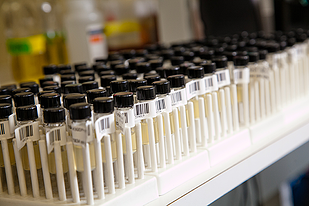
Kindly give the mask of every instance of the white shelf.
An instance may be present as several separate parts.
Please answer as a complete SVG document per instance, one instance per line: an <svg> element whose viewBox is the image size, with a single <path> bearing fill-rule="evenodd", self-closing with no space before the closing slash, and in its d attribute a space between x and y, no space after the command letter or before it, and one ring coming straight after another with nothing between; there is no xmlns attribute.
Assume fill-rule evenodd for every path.
<svg viewBox="0 0 309 206"><path fill-rule="evenodd" d="M265 132L266 136L262 137L257 141L253 140L252 145L230 158L223 161L204 172L181 185L148 204L149 206L156 205L166 205L170 204L177 205L206 205L213 202L240 184L269 166L308 141L309 141L309 113L308 111L309 99L304 99L283 110L279 114L282 118L280 125L275 131ZM252 131L256 130L253 125ZM268 123L273 124L270 120ZM273 121L277 120L275 117Z"/></svg>

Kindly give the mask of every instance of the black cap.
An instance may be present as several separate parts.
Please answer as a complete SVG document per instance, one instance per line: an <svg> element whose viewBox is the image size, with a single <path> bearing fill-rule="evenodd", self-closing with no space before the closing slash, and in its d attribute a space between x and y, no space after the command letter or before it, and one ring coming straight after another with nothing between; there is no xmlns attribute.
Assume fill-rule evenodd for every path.
<svg viewBox="0 0 309 206"><path fill-rule="evenodd" d="M12 97L9 95L0 95L0 103L7 103L12 105Z"/></svg>
<svg viewBox="0 0 309 206"><path fill-rule="evenodd" d="M98 82L94 81L90 81L82 83L83 92L86 93L86 91L94 89L97 89L98 87Z"/></svg>
<svg viewBox="0 0 309 206"><path fill-rule="evenodd" d="M95 113L112 113L114 110L114 102L113 98L105 97L98 97L93 100L93 108Z"/></svg>
<svg viewBox="0 0 309 206"><path fill-rule="evenodd" d="M64 103L65 108L69 109L69 107L73 104L77 103L81 103L86 102L86 95L84 94L80 94L74 93L76 94L69 94L64 97L64 99L65 105Z"/></svg>
<svg viewBox="0 0 309 206"><path fill-rule="evenodd" d="M110 54L112 52L110 52L108 57L109 61L110 61L124 60L124 57L123 56L119 54L119 51L118 53Z"/></svg>
<svg viewBox="0 0 309 206"><path fill-rule="evenodd" d="M70 93L83 93L82 86L82 84L67 84L66 86L65 84L64 92L65 94Z"/></svg>
<svg viewBox="0 0 309 206"><path fill-rule="evenodd" d="M35 104L34 94L31 92L25 92L21 93L18 93L14 95L14 100L16 108L17 107L31 105Z"/></svg>
<svg viewBox="0 0 309 206"><path fill-rule="evenodd" d="M204 68L204 73L207 74L215 73L216 71L216 64L214 63L204 63L200 65Z"/></svg>
<svg viewBox="0 0 309 206"><path fill-rule="evenodd" d="M130 71L129 67L123 64L120 64L115 66L114 70L117 76L118 75L123 75L121 74L128 73Z"/></svg>
<svg viewBox="0 0 309 206"><path fill-rule="evenodd" d="M293 46L296 42L296 39L294 38L289 38L287 42L289 47Z"/></svg>
<svg viewBox="0 0 309 206"><path fill-rule="evenodd" d="M128 90L131 92L136 92L136 88L142 86L146 86L147 84L147 80L143 79L139 79L137 80L128 80Z"/></svg>
<svg viewBox="0 0 309 206"><path fill-rule="evenodd" d="M32 93L37 94L39 91L39 85L35 82L23 82L25 83L21 83L20 86L22 88L30 88Z"/></svg>
<svg viewBox="0 0 309 206"><path fill-rule="evenodd" d="M102 66L107 65L103 62L96 62L92 65L92 69L97 72L97 67L101 66L102 64Z"/></svg>
<svg viewBox="0 0 309 206"><path fill-rule="evenodd" d="M132 49L123 49L125 50L121 50L120 52L123 56L126 60L127 59L134 58L136 53L136 51Z"/></svg>
<svg viewBox="0 0 309 206"><path fill-rule="evenodd" d="M113 95L114 99L114 106L119 108L132 107L133 107L134 103L133 93L131 92L120 92L118 93L117 93Z"/></svg>
<svg viewBox="0 0 309 206"><path fill-rule="evenodd" d="M136 56L139 57L143 57L143 56L148 54L148 50L144 49L139 49L137 50L136 51Z"/></svg>
<svg viewBox="0 0 309 206"><path fill-rule="evenodd" d="M87 66L79 66L76 71L79 73L86 71L93 71L93 69L91 67Z"/></svg>
<svg viewBox="0 0 309 206"><path fill-rule="evenodd" d="M112 95L112 91L110 85L105 87L106 91L106 96L108 97Z"/></svg>
<svg viewBox="0 0 309 206"><path fill-rule="evenodd" d="M172 58L173 55L174 57L174 51L170 49L166 49L168 50L162 50L161 52L161 56L163 56L164 60L167 60Z"/></svg>
<svg viewBox="0 0 309 206"><path fill-rule="evenodd" d="M156 59L163 59L163 58L155 54L147 54L146 56L145 54L146 61L148 61Z"/></svg>
<svg viewBox="0 0 309 206"><path fill-rule="evenodd" d="M259 59L261 60L265 60L268 53L268 51L266 50L259 50Z"/></svg>
<svg viewBox="0 0 309 206"><path fill-rule="evenodd" d="M174 50L175 56L182 56L183 54L186 50L184 47L180 46L176 47L174 47Z"/></svg>
<svg viewBox="0 0 309 206"><path fill-rule="evenodd" d="M124 80L133 79L137 79L137 73L126 73L122 75L122 77Z"/></svg>
<svg viewBox="0 0 309 206"><path fill-rule="evenodd" d="M79 78L78 82L81 84L85 82L94 81L94 77L92 76L83 76Z"/></svg>
<svg viewBox="0 0 309 206"><path fill-rule="evenodd" d="M99 74L99 76L110 75L115 75L115 72L112 70L108 70L104 71L101 71Z"/></svg>
<svg viewBox="0 0 309 206"><path fill-rule="evenodd" d="M111 70L110 67L104 64L99 64L101 65L97 65L95 71L99 74L104 71Z"/></svg>
<svg viewBox="0 0 309 206"><path fill-rule="evenodd" d="M280 45L280 50L285 50L285 49L287 46L287 42L286 41L282 41L278 44Z"/></svg>
<svg viewBox="0 0 309 206"><path fill-rule="evenodd" d="M200 52L199 56L201 59L212 60L212 59L214 56L214 50L204 50L206 51Z"/></svg>
<svg viewBox="0 0 309 206"><path fill-rule="evenodd" d="M47 91L51 90L56 92L57 93L61 94L61 87L57 86L47 86L43 88L43 91Z"/></svg>
<svg viewBox="0 0 309 206"><path fill-rule="evenodd" d="M238 47L236 44L231 44L233 45L228 45L225 50L228 51L236 51Z"/></svg>
<svg viewBox="0 0 309 206"><path fill-rule="evenodd" d="M135 70L136 68L136 64L142 62L146 61L145 60L145 58L139 57L135 57L137 58L133 58L128 60L129 66L129 67L131 70Z"/></svg>
<svg viewBox="0 0 309 206"><path fill-rule="evenodd" d="M16 89L17 88L16 84L10 84L6 85L2 85L1 88L6 88L11 91Z"/></svg>
<svg viewBox="0 0 309 206"><path fill-rule="evenodd" d="M80 78L81 77L86 76L90 76L94 77L95 75L95 74L94 70L87 70L89 71L84 71L79 73Z"/></svg>
<svg viewBox="0 0 309 206"><path fill-rule="evenodd" d="M155 87L156 92L157 96L159 94L166 94L170 93L170 82L166 80L160 80L162 81L157 81L153 82L153 84Z"/></svg>
<svg viewBox="0 0 309 206"><path fill-rule="evenodd" d="M111 69L114 70L116 69L114 68L118 65L124 64L123 63L123 61L121 60L114 60L116 61L111 61L110 64Z"/></svg>
<svg viewBox="0 0 309 206"><path fill-rule="evenodd" d="M0 90L0 95L11 95L11 91L7 88L1 87Z"/></svg>
<svg viewBox="0 0 309 206"><path fill-rule="evenodd" d="M61 82L66 81L76 81L76 76L74 75L69 74L67 75L61 75Z"/></svg>
<svg viewBox="0 0 309 206"><path fill-rule="evenodd" d="M188 78L190 79L203 78L204 76L204 68L201 66L192 66L191 68L190 66L187 70Z"/></svg>
<svg viewBox="0 0 309 206"><path fill-rule="evenodd" d="M75 72L71 70L64 70L60 71L60 73L61 77L63 75L75 75Z"/></svg>
<svg viewBox="0 0 309 206"><path fill-rule="evenodd" d="M177 74L179 75L174 75L167 77L167 80L170 81L171 88L184 87L185 85L185 76L181 74Z"/></svg>
<svg viewBox="0 0 309 206"><path fill-rule="evenodd" d="M156 74L152 75L146 76L143 78L147 81L147 85L151 85L153 82L161 80L160 79L160 75Z"/></svg>
<svg viewBox="0 0 309 206"><path fill-rule="evenodd" d="M16 89L12 91L12 96L14 97L15 94L20 93L27 92L31 92L31 89L29 88L18 88L20 89Z"/></svg>
<svg viewBox="0 0 309 206"><path fill-rule="evenodd" d="M101 97L105 97L107 96L107 92L106 89L91 89L93 90L89 90L85 93L87 93L87 99L88 103L93 104L93 100L96 98Z"/></svg>
<svg viewBox="0 0 309 206"><path fill-rule="evenodd" d="M257 62L259 59L259 53L257 52L249 52L249 62Z"/></svg>
<svg viewBox="0 0 309 206"><path fill-rule="evenodd" d="M0 119L5 119L9 117L12 113L12 105L8 103L0 103Z"/></svg>
<svg viewBox="0 0 309 206"><path fill-rule="evenodd" d="M52 81L46 81L42 84L42 88L46 87L47 86L58 86L59 85L58 82Z"/></svg>
<svg viewBox="0 0 309 206"><path fill-rule="evenodd" d="M136 89L136 94L137 100L151 100L155 99L156 95L155 88L154 86L141 86Z"/></svg>
<svg viewBox="0 0 309 206"><path fill-rule="evenodd" d="M234 59L234 65L237 66L246 66L248 64L249 58L248 56L235 56Z"/></svg>
<svg viewBox="0 0 309 206"><path fill-rule="evenodd" d="M277 43L268 43L266 46L266 48L270 54L271 53L278 52L280 49L280 45Z"/></svg>
<svg viewBox="0 0 309 206"><path fill-rule="evenodd" d="M30 106L25 106L17 107L16 110L16 116L18 121L25 121L36 120L38 118L37 109L36 105L28 105Z"/></svg>
<svg viewBox="0 0 309 206"><path fill-rule="evenodd" d="M178 74L180 74L180 67L178 66L171 66L167 68L165 68L165 73L166 77Z"/></svg>
<svg viewBox="0 0 309 206"><path fill-rule="evenodd" d="M96 57L95 62L102 63L100 62L105 63L108 61L108 58L97 58Z"/></svg>
<svg viewBox="0 0 309 206"><path fill-rule="evenodd" d="M227 58L224 56L217 56L219 57L214 57L212 60L212 62L216 63L216 67L219 68L223 68L227 67Z"/></svg>
<svg viewBox="0 0 309 206"><path fill-rule="evenodd" d="M105 75L100 77L101 81L101 86L104 87L109 86L111 81L112 81L116 80L116 76L114 75Z"/></svg>
<svg viewBox="0 0 309 206"><path fill-rule="evenodd" d="M77 72L78 68L78 67L82 66L86 66L88 64L85 62L82 62L74 64L74 68Z"/></svg>
<svg viewBox="0 0 309 206"><path fill-rule="evenodd" d="M90 104L86 103L75 103L77 104L70 105L69 109L70 115L70 119L73 120L80 120L87 119L91 117L91 109Z"/></svg>
<svg viewBox="0 0 309 206"><path fill-rule="evenodd" d="M196 66L200 66L198 65L209 62L209 59L208 61L204 59L194 59L193 62Z"/></svg>
<svg viewBox="0 0 309 206"><path fill-rule="evenodd" d="M226 51L222 54L224 54L224 56L226 56L228 61L233 61L234 56L238 55L237 54L237 52L233 51Z"/></svg>
<svg viewBox="0 0 309 206"><path fill-rule="evenodd" d="M113 93L124 92L128 91L128 82L125 80L115 80L110 82L111 89Z"/></svg>
<svg viewBox="0 0 309 206"><path fill-rule="evenodd" d="M43 111L44 123L60 123L65 121L65 109L60 107L56 108L48 108Z"/></svg>
<svg viewBox="0 0 309 206"><path fill-rule="evenodd" d="M187 72L187 68L191 66L195 66L196 65L190 62L186 62L182 64L178 67L180 68L179 74L186 74Z"/></svg>
<svg viewBox="0 0 309 206"><path fill-rule="evenodd" d="M150 64L151 69L154 70L158 67L162 67L163 65L163 60L161 59L156 59L148 61Z"/></svg>
<svg viewBox="0 0 309 206"><path fill-rule="evenodd" d="M136 72L139 73L146 73L151 71L150 63L146 62L139 62L141 63L137 63L136 66Z"/></svg>
<svg viewBox="0 0 309 206"><path fill-rule="evenodd" d="M40 91L38 94L38 99L40 104L41 102L41 96L48 93L56 93L56 91L52 90L47 90L49 91L44 90L46 91Z"/></svg>
<svg viewBox="0 0 309 206"><path fill-rule="evenodd" d="M165 69L167 69L163 67L160 67L156 68L156 73L159 74L161 78L166 78L166 76Z"/></svg>
<svg viewBox="0 0 309 206"><path fill-rule="evenodd" d="M175 65L179 65L183 63L184 61L184 57L182 56L173 56L171 59L171 64L175 66Z"/></svg>
<svg viewBox="0 0 309 206"><path fill-rule="evenodd" d="M44 66L43 69L43 73L46 75L50 75L59 73L58 72L58 67L55 65L47 65L49 66Z"/></svg>
<svg viewBox="0 0 309 206"><path fill-rule="evenodd" d="M61 92L64 93L64 89L66 85L71 84L75 84L75 81L64 81L62 82L61 83Z"/></svg>
<svg viewBox="0 0 309 206"><path fill-rule="evenodd" d="M41 95L41 101L40 99L41 108L52 108L59 107L61 106L60 95L57 93L48 93Z"/></svg>
<svg viewBox="0 0 309 206"><path fill-rule="evenodd" d="M53 78L51 77L45 77L40 79L39 78L40 87L42 87L44 82L49 81L53 81Z"/></svg>
<svg viewBox="0 0 309 206"><path fill-rule="evenodd" d="M192 61L194 58L194 52L190 51L185 51L182 56L183 56L185 61Z"/></svg>
<svg viewBox="0 0 309 206"><path fill-rule="evenodd" d="M60 71L67 70L71 70L71 65L67 64L62 64L58 65L58 70Z"/></svg>

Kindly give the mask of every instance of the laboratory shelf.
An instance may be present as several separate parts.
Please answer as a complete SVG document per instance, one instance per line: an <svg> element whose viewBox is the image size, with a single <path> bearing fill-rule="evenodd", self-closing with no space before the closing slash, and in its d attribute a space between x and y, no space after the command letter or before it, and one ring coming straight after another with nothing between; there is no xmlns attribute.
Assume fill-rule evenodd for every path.
<svg viewBox="0 0 309 206"><path fill-rule="evenodd" d="M194 177L146 205L150 206L157 205L208 205L245 181L263 170L302 145L309 141L309 99L305 98L286 107L272 116L257 123L249 127L251 141L251 145L234 155L229 157L225 156L225 159L216 164L211 166L208 170Z"/></svg>

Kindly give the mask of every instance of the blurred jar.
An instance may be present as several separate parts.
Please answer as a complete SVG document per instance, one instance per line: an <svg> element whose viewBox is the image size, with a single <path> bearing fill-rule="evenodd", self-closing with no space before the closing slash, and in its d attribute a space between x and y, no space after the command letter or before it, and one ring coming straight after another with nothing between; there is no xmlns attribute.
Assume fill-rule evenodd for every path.
<svg viewBox="0 0 309 206"><path fill-rule="evenodd" d="M109 49L113 50L129 48L137 48L141 47L146 44L151 43L157 42L156 13L157 15L156 8L157 8L155 0L99 0L105 19L106 25L105 32L107 37Z"/></svg>
<svg viewBox="0 0 309 206"><path fill-rule="evenodd" d="M43 24L38 5L38 0L24 1L26 0L5 0L1 8L1 12L5 27L6 43L8 52L11 56L11 67L14 78L17 82L36 80L44 76L43 75L42 66L46 64L46 40L44 35Z"/></svg>

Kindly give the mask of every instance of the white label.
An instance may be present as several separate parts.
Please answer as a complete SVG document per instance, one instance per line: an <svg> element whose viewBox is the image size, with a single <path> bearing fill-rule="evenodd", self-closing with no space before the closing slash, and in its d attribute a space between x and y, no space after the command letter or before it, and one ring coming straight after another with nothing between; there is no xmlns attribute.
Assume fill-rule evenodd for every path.
<svg viewBox="0 0 309 206"><path fill-rule="evenodd" d="M152 118L156 116L156 113L155 100L151 101L149 101L141 103L136 103L134 106L134 115L136 119L147 118Z"/></svg>
<svg viewBox="0 0 309 206"><path fill-rule="evenodd" d="M170 93L171 101L172 106L174 107L184 105L188 104L187 103L186 94L186 90L184 87L183 89L177 90L175 92L175 90Z"/></svg>
<svg viewBox="0 0 309 206"><path fill-rule="evenodd" d="M93 130L91 121L86 121L86 123L72 123L72 134L73 144L76 145L81 146L85 146L86 143L93 141Z"/></svg>
<svg viewBox="0 0 309 206"><path fill-rule="evenodd" d="M172 112L172 108L171 99L169 95L166 96L162 98L157 98L156 102L155 100L156 113L158 114L164 112L162 111L167 111L168 113Z"/></svg>
<svg viewBox="0 0 309 206"><path fill-rule="evenodd" d="M204 90L205 88L203 87L204 83L203 79L199 80L195 80L191 81L186 84L187 97L187 101L188 100L198 95L200 95L204 94Z"/></svg>
<svg viewBox="0 0 309 206"><path fill-rule="evenodd" d="M64 146L66 143L66 131L65 126L60 126L62 127L59 127L51 129L46 129L46 142L48 153L49 154L51 153L54 148L54 142L55 142L59 141L61 146Z"/></svg>
<svg viewBox="0 0 309 206"><path fill-rule="evenodd" d="M228 69L226 69L222 71L219 71L215 73L217 77L217 81L218 85L219 88L225 86L230 85L230 77Z"/></svg>
<svg viewBox="0 0 309 206"><path fill-rule="evenodd" d="M23 125L19 127L15 130L15 135L17 144L17 148L20 150L25 145L27 140L29 139L33 141L35 141L39 140L40 136L39 130L39 126L38 122L34 122L32 123Z"/></svg>
<svg viewBox="0 0 309 206"><path fill-rule="evenodd" d="M116 111L115 114L116 129L119 130L123 133L125 132L125 127L127 127L131 128L135 126L134 109L130 109L126 111Z"/></svg>
<svg viewBox="0 0 309 206"><path fill-rule="evenodd" d="M237 84L246 84L250 82L250 72L249 68L244 68L246 69L234 69L234 83Z"/></svg>
<svg viewBox="0 0 309 206"><path fill-rule="evenodd" d="M11 135L10 126L9 121L2 121L4 122L0 122L0 139L8 139L12 138Z"/></svg>
<svg viewBox="0 0 309 206"><path fill-rule="evenodd" d="M269 71L270 71L269 67L265 66L260 66L259 69L259 74L260 78L269 79Z"/></svg>
<svg viewBox="0 0 309 206"><path fill-rule="evenodd" d="M103 28L101 24L91 24L93 25L89 25L86 30L87 34L87 38L89 53L91 61L92 60L97 59L95 58L106 57L107 56L106 37L103 32Z"/></svg>
<svg viewBox="0 0 309 206"><path fill-rule="evenodd" d="M208 93L213 91L217 91L218 89L217 76L215 75L210 76L204 77L203 82L204 80L204 93Z"/></svg>
<svg viewBox="0 0 309 206"><path fill-rule="evenodd" d="M110 134L115 132L115 125L114 118L114 114L109 114L111 115L103 116L101 117L96 120L95 124L95 128L97 141L101 141L101 140L105 134Z"/></svg>

